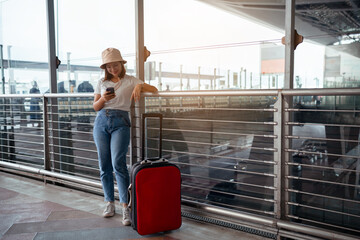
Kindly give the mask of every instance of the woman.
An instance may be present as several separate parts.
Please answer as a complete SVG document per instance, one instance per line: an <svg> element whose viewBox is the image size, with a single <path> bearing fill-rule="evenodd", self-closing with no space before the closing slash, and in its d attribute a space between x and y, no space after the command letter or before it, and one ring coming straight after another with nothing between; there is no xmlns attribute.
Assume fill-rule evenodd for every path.
<svg viewBox="0 0 360 240"><path fill-rule="evenodd" d="M108 48L102 52L102 65L99 67L105 70L105 77L99 80L94 93L94 99L93 108L98 112L94 124L93 134L98 153L100 176L104 192L104 197L107 204L103 214L104 217L112 217L115 213L113 171L115 175L119 191L119 199L122 206L123 220L123 225L130 225L131 223L129 216L127 193L127 189L129 185L129 175L126 162L126 152L127 154L130 138L130 126L129 113L132 98L137 102L140 98L141 92L156 92L157 88L145 83L134 77L127 75L124 65L126 62L122 57L120 51L114 48Z"/></svg>

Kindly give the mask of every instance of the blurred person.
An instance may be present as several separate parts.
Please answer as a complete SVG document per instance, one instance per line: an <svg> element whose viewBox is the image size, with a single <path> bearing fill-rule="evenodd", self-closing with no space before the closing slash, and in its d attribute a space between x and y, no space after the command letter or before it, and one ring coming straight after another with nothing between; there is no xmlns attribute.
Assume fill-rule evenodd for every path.
<svg viewBox="0 0 360 240"><path fill-rule="evenodd" d="M98 156L100 172L100 176L104 193L104 199L107 203L106 207L103 213L103 217L112 217L115 213L113 172L115 172L115 176L119 192L119 199L122 206L123 224L127 226L131 224L128 206L127 191L129 184L129 175L126 162L126 152L127 154L130 138L130 122L129 115L131 100L138 101L142 92L156 92L157 88L142 81L132 76L127 75L124 65L126 62L122 57L120 51L115 48L107 48L102 53L102 64L100 68L105 70L105 77L99 80L95 89L93 106L95 111L98 111L94 123L93 136L98 152Z"/></svg>
<svg viewBox="0 0 360 240"><path fill-rule="evenodd" d="M41 99L37 97L38 98L31 98L30 103L30 119L33 120L37 121L35 120L41 119L41 115L39 112L41 111L39 102L40 104ZM39 90L37 82L35 80L33 81L32 82L32 87L29 91L30 94L40 94L40 90ZM40 122L37 122L38 126L40 126Z"/></svg>
<svg viewBox="0 0 360 240"><path fill-rule="evenodd" d="M94 89L92 85L89 81L84 81L80 84L79 85L77 89L78 92L94 92Z"/></svg>

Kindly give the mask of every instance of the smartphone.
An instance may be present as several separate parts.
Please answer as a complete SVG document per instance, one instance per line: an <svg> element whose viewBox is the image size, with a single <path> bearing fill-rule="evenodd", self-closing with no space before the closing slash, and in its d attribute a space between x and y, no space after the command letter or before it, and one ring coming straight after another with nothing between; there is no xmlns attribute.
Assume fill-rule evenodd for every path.
<svg viewBox="0 0 360 240"><path fill-rule="evenodd" d="M105 90L109 92L109 94L114 93L114 87L109 87Z"/></svg>

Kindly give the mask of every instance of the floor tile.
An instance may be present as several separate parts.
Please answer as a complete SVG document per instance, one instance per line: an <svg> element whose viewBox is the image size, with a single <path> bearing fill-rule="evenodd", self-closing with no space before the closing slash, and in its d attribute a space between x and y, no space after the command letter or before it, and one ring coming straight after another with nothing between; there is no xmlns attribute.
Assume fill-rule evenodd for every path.
<svg viewBox="0 0 360 240"><path fill-rule="evenodd" d="M19 193L3 188L0 187L0 193L1 191L0 199L0 203L5 202L5 200L11 199L17 196L18 194L19 196Z"/></svg>
<svg viewBox="0 0 360 240"><path fill-rule="evenodd" d="M51 212L51 213L47 219L47 221L52 220L58 220L71 219L75 219L94 218L98 218L99 216L94 214L78 210L69 210L67 211L55 211Z"/></svg>
<svg viewBox="0 0 360 240"><path fill-rule="evenodd" d="M121 222L106 218L102 218L98 217L99 218L85 219L78 219L60 220L40 222L32 222L13 224L6 234L23 233L45 232L60 231L82 230L85 229L93 229L115 227L121 227L123 226Z"/></svg>
<svg viewBox="0 0 360 240"><path fill-rule="evenodd" d="M33 240L35 238L36 234L37 233L26 233L24 234L15 234L7 235L3 236L4 237L0 239L2 240Z"/></svg>
<svg viewBox="0 0 360 240"><path fill-rule="evenodd" d="M142 237L138 234L130 227L123 227L121 228L106 228L96 229L72 231L62 231L52 232L38 233L34 239L35 240L49 240L47 239L56 240L77 240L81 239L92 240L110 240L117 239L115 240L128 239L142 239Z"/></svg>

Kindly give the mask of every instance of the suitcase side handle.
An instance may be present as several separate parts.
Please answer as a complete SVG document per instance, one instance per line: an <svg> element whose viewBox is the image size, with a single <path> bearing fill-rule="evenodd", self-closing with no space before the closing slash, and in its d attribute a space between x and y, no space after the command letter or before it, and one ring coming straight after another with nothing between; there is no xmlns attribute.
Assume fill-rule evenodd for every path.
<svg viewBox="0 0 360 240"><path fill-rule="evenodd" d="M129 210L132 211L132 184L130 184L128 188L128 198L129 202L128 205Z"/></svg>
<svg viewBox="0 0 360 240"><path fill-rule="evenodd" d="M159 118L160 122L160 125L159 130L160 128L159 135L159 141L158 158L161 159L162 155L162 125L163 115L160 113L144 113L141 115L142 121L142 128L141 133L142 147L141 145L142 150L142 154L141 159L144 160L145 158L145 119L148 118Z"/></svg>

